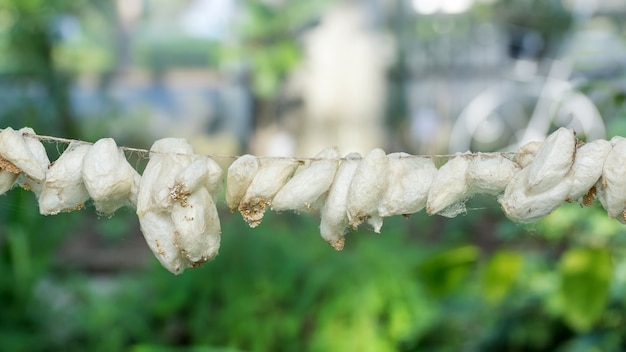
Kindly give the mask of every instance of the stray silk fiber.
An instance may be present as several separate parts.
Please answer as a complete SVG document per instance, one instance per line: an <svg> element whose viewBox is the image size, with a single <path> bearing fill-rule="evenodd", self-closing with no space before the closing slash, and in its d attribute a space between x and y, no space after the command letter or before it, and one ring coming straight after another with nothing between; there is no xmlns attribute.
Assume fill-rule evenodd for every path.
<svg viewBox="0 0 626 352"><path fill-rule="evenodd" d="M582 143L571 129L560 128L542 142L532 142L521 147L517 153L457 153L438 169L430 156L415 156L404 153L388 154L377 148L363 156L353 152L342 158L337 148L326 148L313 158L289 158L245 156L236 157L226 173L225 202L232 211L239 211L250 227L258 227L267 208L277 211L320 211L320 236L336 250L343 248L347 231L366 223L379 233L385 217L415 213L425 208L428 214L450 217L465 213L465 202L474 195L482 193L495 196L509 220L522 223L536 221L548 215L564 202L579 202L587 207L597 198L610 217L626 224L626 139L621 137ZM93 143L36 135L31 128L4 128L0 134L0 195L17 185L36 194L41 215L49 215L81 209L90 198L98 214L109 216L122 207L131 207L136 210L145 240L161 264L172 273L177 274L211 260L218 254L221 230L216 204L223 190L224 172L210 156L194 154L192 146L185 139L167 138L156 141L149 152L117 146L112 138L105 138ZM151 158L140 176L125 158L124 149L147 153ZM68 149L51 164L41 140L68 143Z"/></svg>

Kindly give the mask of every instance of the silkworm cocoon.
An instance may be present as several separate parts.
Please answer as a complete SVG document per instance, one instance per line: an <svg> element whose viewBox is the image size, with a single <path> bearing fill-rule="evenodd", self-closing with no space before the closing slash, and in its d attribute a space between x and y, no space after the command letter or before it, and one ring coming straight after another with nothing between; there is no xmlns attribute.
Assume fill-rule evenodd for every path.
<svg viewBox="0 0 626 352"><path fill-rule="evenodd" d="M439 168L432 182L428 195L426 210L429 215L437 214L448 217L453 217L465 211L464 202L469 196L468 191L467 176L471 160L465 155L458 153L449 159L448 162Z"/></svg>
<svg viewBox="0 0 626 352"><path fill-rule="evenodd" d="M503 192L507 185L513 177L520 169L518 165L509 159L500 154L492 155L482 154L480 153L473 157L469 166L467 177L467 182L472 194L480 193L484 193L496 195Z"/></svg>
<svg viewBox="0 0 626 352"><path fill-rule="evenodd" d="M180 274L189 263L187 259L182 254L173 241L176 231L174 224L171 218L171 214L167 212L148 211L139 215L140 227L148 245L162 266L174 274Z"/></svg>
<svg viewBox="0 0 626 352"><path fill-rule="evenodd" d="M165 138L155 142L151 148L151 157L141 178L137 200L137 213L145 239L162 265L175 274L182 272L185 267L195 266L214 257L219 247L219 221L214 203L207 191L209 167L206 158L195 155L191 146L185 139Z"/></svg>
<svg viewBox="0 0 626 352"><path fill-rule="evenodd" d="M549 135L537 152L532 162L526 167L530 169L528 174L527 183L528 191L534 193L541 193L546 191L557 185L570 170L574 160L577 141L573 130L564 128L559 128L558 130Z"/></svg>
<svg viewBox="0 0 626 352"><path fill-rule="evenodd" d="M255 227L259 225L262 219L267 206L271 204L271 201L277 193L286 183L293 174L298 166L299 162L291 159L273 158L264 158L259 161L259 168L240 203L238 209L250 227Z"/></svg>
<svg viewBox="0 0 626 352"><path fill-rule="evenodd" d="M213 160L207 156L196 156L192 163L179 173L175 180L175 187L179 188L184 193L189 193L194 192L199 186L206 187L209 192L215 201L223 186L223 171L219 165Z"/></svg>
<svg viewBox="0 0 626 352"><path fill-rule="evenodd" d="M378 213L378 204L383 194L387 188L388 182L387 176L388 168L388 159L386 154L382 149L376 148L366 154L359 164L351 181L346 202L349 223L354 229L363 222L372 219L370 223L374 228L375 232L379 233L382 225L382 219Z"/></svg>
<svg viewBox="0 0 626 352"><path fill-rule="evenodd" d="M21 170L13 164L4 158L0 154L0 195L5 193L12 188L21 172Z"/></svg>
<svg viewBox="0 0 626 352"><path fill-rule="evenodd" d="M378 212L381 217L387 217L397 215L404 215L416 213L425 207L427 200L430 187L437 170L431 158L423 157L415 157L405 153L393 153L388 155L388 160L387 187L378 204Z"/></svg>
<svg viewBox="0 0 626 352"><path fill-rule="evenodd" d="M196 191L200 187L206 187L208 184L208 175L209 173L208 164L205 158L198 157L179 173L175 178L174 183L174 187L178 188L179 191L184 194L189 194Z"/></svg>
<svg viewBox="0 0 626 352"><path fill-rule="evenodd" d="M135 172L133 178L133 183L132 181L129 197L129 201L131 206L135 209L137 208L139 189L140 189L141 175L138 174L140 173Z"/></svg>
<svg viewBox="0 0 626 352"><path fill-rule="evenodd" d="M615 138L611 141L614 145L605 160L602 171L602 178L599 186L597 186L598 198L610 217L613 218L623 217L624 209L626 205L626 138Z"/></svg>
<svg viewBox="0 0 626 352"><path fill-rule="evenodd" d="M174 202L185 197L186 193L182 192L175 187L175 179L183 169L191 164L194 157L192 147L185 139L175 138L165 138L154 142L150 150L151 152L150 159L142 175L137 200L137 214L140 215L148 211L169 211Z"/></svg>
<svg viewBox="0 0 626 352"><path fill-rule="evenodd" d="M73 142L54 163L47 172L39 198L39 212L44 215L56 214L60 212L69 211L80 209L85 201L89 198L89 194L83 183L82 176L82 166L84 158L91 146L86 144L78 143Z"/></svg>
<svg viewBox="0 0 626 352"><path fill-rule="evenodd" d="M5 159L23 172L26 176L32 180L40 182L44 180L46 171L49 165L49 161L43 145L37 140L30 137L24 137L23 133L35 134L33 130L29 128L24 128L18 131L13 130L11 127L6 127L0 134L0 156Z"/></svg>
<svg viewBox="0 0 626 352"><path fill-rule="evenodd" d="M521 168L525 168L531 163L538 151L542 144L541 142L536 141L532 141L520 147L513 159L514 162L518 164Z"/></svg>
<svg viewBox="0 0 626 352"><path fill-rule="evenodd" d="M202 187L190 194L184 204L179 203L175 203L172 210L171 217L176 230L173 239L174 243L184 257L189 261L191 266L198 265L214 258L218 253L220 242L220 223L217 211L216 206L206 188Z"/></svg>
<svg viewBox="0 0 626 352"><path fill-rule="evenodd" d="M310 165L294 175L276 195L272 201L272 209L277 211L310 209L315 202L319 199L321 195L327 191L332 183L339 163L340 154L336 148L327 148L317 154L315 158L321 159L313 161Z"/></svg>
<svg viewBox="0 0 626 352"><path fill-rule="evenodd" d="M17 132L22 136L27 147L35 162L43 169L47 171L50 164L46 151L42 143L35 137L35 133L32 128L24 127ZM44 179L38 179L25 172L22 172L16 182L23 188L31 191L39 197L42 189Z"/></svg>
<svg viewBox="0 0 626 352"><path fill-rule="evenodd" d="M90 196L93 200L97 211L102 214L107 215L111 215L118 209L129 204L129 200L131 196L131 190L138 175L126 159L123 152L118 148L114 140L110 138L105 138L98 141L88 150L83 159L82 172L83 182Z"/></svg>
<svg viewBox="0 0 626 352"><path fill-rule="evenodd" d="M530 193L526 191L527 178L530 172L530 168L525 168L515 175L507 186L503 195L498 199L506 216L513 221L522 223L533 222L545 217L563 203L570 191L573 179L573 173L569 172L553 187L544 192L538 193Z"/></svg>
<svg viewBox="0 0 626 352"><path fill-rule="evenodd" d="M217 197L221 192L223 188L224 181L223 176L223 171L221 167L212 159L207 156L205 160L207 164L208 173L207 180L207 189L213 198L214 203L216 201Z"/></svg>
<svg viewBox="0 0 626 352"><path fill-rule="evenodd" d="M345 242L344 234L348 225L347 208L347 203L348 191L352 180L358 166L361 161L361 156L357 153L350 153L341 162L336 173L334 180L328 192L320 211L321 215L320 230L322 238L328 242L335 250L342 250Z"/></svg>
<svg viewBox="0 0 626 352"><path fill-rule="evenodd" d="M254 156L246 154L238 158L232 163L227 172L226 195L225 195L227 206L233 211L237 209L249 186L258 171L259 165L257 158Z"/></svg>
<svg viewBox="0 0 626 352"><path fill-rule="evenodd" d="M0 170L0 195L4 194L5 193L10 189L11 189L15 182L18 176L18 174L5 170Z"/></svg>
<svg viewBox="0 0 626 352"><path fill-rule="evenodd" d="M602 176L602 172L605 160L612 147L608 141L604 140L596 140L583 145L577 149L575 159L571 169L573 173L573 181L572 188L567 198L571 200L577 200L586 195Z"/></svg>

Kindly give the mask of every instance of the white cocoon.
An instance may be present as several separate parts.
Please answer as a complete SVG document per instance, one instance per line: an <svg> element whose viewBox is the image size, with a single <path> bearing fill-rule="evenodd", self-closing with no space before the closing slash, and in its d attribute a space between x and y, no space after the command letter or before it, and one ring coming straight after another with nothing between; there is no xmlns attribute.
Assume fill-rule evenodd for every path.
<svg viewBox="0 0 626 352"><path fill-rule="evenodd" d="M570 191L573 180L573 173L569 172L555 186L544 192L540 193L533 193L527 192L526 184L530 169L526 168L517 173L507 186L503 195L498 199L506 216L513 221L523 223L536 221L546 216L563 203Z"/></svg>
<svg viewBox="0 0 626 352"><path fill-rule="evenodd" d="M46 176L39 198L39 210L42 215L56 214L60 212L76 210L81 208L85 201L89 198L89 194L83 183L82 176L82 167L84 158L91 146L87 144L72 142L64 152L54 163L48 170Z"/></svg>
<svg viewBox="0 0 626 352"><path fill-rule="evenodd" d="M29 179L40 182L44 180L46 171L49 165L49 161L43 145L37 140L30 137L24 137L23 133L35 134L33 130L29 128L23 128L18 131L13 130L11 127L6 127L0 134L0 156L10 162L22 171Z"/></svg>
<svg viewBox="0 0 626 352"><path fill-rule="evenodd" d="M170 211L173 203L182 192L178 192L174 187L175 179L184 168L191 164L194 157L192 147L185 139L177 138L164 138L154 142L150 150L151 151L150 158L141 178L137 203L137 214L141 217L142 214L148 211Z"/></svg>
<svg viewBox="0 0 626 352"><path fill-rule="evenodd" d="M529 170L527 178L527 183L528 191L534 193L541 193L547 191L557 185L571 169L575 155L577 141L573 130L562 127L548 136L537 152L533 160L527 167Z"/></svg>
<svg viewBox="0 0 626 352"><path fill-rule="evenodd" d="M541 142L536 141L532 141L520 147L513 159L514 162L518 164L521 168L525 168L531 163L538 151L542 144Z"/></svg>
<svg viewBox="0 0 626 352"><path fill-rule="evenodd" d="M206 187L214 202L221 191L223 184L223 171L217 163L208 156L194 156L192 160L194 161L184 169L175 179L175 188L182 193L189 193L194 192L200 187Z"/></svg>
<svg viewBox="0 0 626 352"><path fill-rule="evenodd" d="M574 162L571 169L573 173L573 181L572 188L567 198L571 200L577 200L584 196L595 185L602 175L604 163L612 147L608 141L604 140L595 140L595 141L585 144L577 149Z"/></svg>
<svg viewBox="0 0 626 352"><path fill-rule="evenodd" d="M202 263L212 259L218 254L220 242L220 223L217 211L216 206L206 188L202 187L190 195L183 206L180 202L174 203L171 216L176 230L174 237L174 243L179 249L184 257L191 263Z"/></svg>
<svg viewBox="0 0 626 352"><path fill-rule="evenodd" d="M47 171L50 164L45 148L41 142L35 137L35 133L33 129L28 127L24 127L19 130L18 133L23 136L24 141L35 162ZM23 188L32 191L39 198L43 185L43 179L37 179L22 171L16 182Z"/></svg>
<svg viewBox="0 0 626 352"><path fill-rule="evenodd" d="M91 146L83 158L82 173L83 182L90 196L94 201L97 212L106 215L111 215L118 209L129 204L133 184L139 176L126 159L123 152L117 146L114 140L110 138L102 138Z"/></svg>
<svg viewBox="0 0 626 352"><path fill-rule="evenodd" d="M208 187L208 175L209 173L208 164L205 157L196 157L194 161L186 167L175 177L174 184L178 188L181 193L191 193L196 191L200 187Z"/></svg>
<svg viewBox="0 0 626 352"><path fill-rule="evenodd" d="M259 225L262 219L267 206L271 204L271 201L278 192L286 183L293 174L300 163L294 160L279 158L264 158L259 160L259 168L254 178L247 189L245 194L239 205L239 210L251 228Z"/></svg>
<svg viewBox="0 0 626 352"><path fill-rule="evenodd" d="M182 255L173 240L176 232L175 226L171 218L171 214L167 212L146 211L139 217L141 230L148 245L163 267L174 274L180 274L188 264L188 260Z"/></svg>
<svg viewBox="0 0 626 352"><path fill-rule="evenodd" d="M482 154L480 153L472 157L467 176L467 183L472 194L483 193L496 195L502 193L512 178L520 169L518 165L509 159L499 154Z"/></svg>
<svg viewBox="0 0 626 352"><path fill-rule="evenodd" d="M257 158L255 156L246 154L236 159L228 169L226 187L226 195L225 195L227 206L233 211L237 209L249 186L258 171L259 165Z"/></svg>
<svg viewBox="0 0 626 352"><path fill-rule="evenodd" d="M223 176L223 171L221 167L214 160L207 156L205 158L206 166L208 170L207 183L206 187L212 197L214 202L216 201L217 197L221 192L223 188L224 181Z"/></svg>
<svg viewBox="0 0 626 352"><path fill-rule="evenodd" d="M378 204L383 194L387 188L388 181L387 177L388 167L388 159L386 154L382 149L376 148L367 153L359 164L352 179L348 192L346 203L349 223L354 229L363 222L371 219L370 224L374 227L374 231L379 233L382 225L382 219L378 213Z"/></svg>
<svg viewBox="0 0 626 352"><path fill-rule="evenodd" d="M471 160L468 156L458 153L449 159L448 162L439 168L432 182L428 195L426 210L429 215L437 214L448 217L453 217L465 211L464 203L469 195L468 191L467 176Z"/></svg>
<svg viewBox="0 0 626 352"><path fill-rule="evenodd" d="M430 187L437 170L431 158L412 156L406 153L393 153L388 155L387 187L382 196L378 205L378 212L381 217L387 217L397 215L406 215L416 213L425 207L427 200Z"/></svg>
<svg viewBox="0 0 626 352"><path fill-rule="evenodd" d="M333 183L330 187L324 203L320 210L321 215L320 230L322 238L328 242L335 250L342 250L344 245L344 234L348 225L347 208L346 202L347 202L348 191L352 180L358 166L361 161L361 156L357 153L350 153L341 162L336 173Z"/></svg>
<svg viewBox="0 0 626 352"><path fill-rule="evenodd" d="M185 139L165 138L155 142L151 148L151 158L143 173L139 189L137 212L144 236L162 265L175 274L182 272L185 267L194 267L214 258L218 251L220 242L220 224L215 204L209 192L212 180L221 179L221 171L216 171L211 164L212 160L205 156L194 155L192 147ZM161 222L165 229L156 229L153 223ZM212 178L210 174L211 170L216 174ZM160 246L156 246L157 240Z"/></svg>
<svg viewBox="0 0 626 352"><path fill-rule="evenodd" d="M605 160L602 171L602 179L599 185L597 186L598 198L610 217L613 218L622 217L626 203L626 138L619 137L611 140L613 146L611 150L608 154Z"/></svg>
<svg viewBox="0 0 626 352"><path fill-rule="evenodd" d="M10 189L11 189L15 182L18 176L18 174L13 173L9 171L0 169L0 195L4 194L5 193Z"/></svg>
<svg viewBox="0 0 626 352"><path fill-rule="evenodd" d="M309 210L312 206L320 197L324 193L328 190L333 181L339 162L340 153L336 148L326 148L315 156L321 160L315 160L301 171L296 173L280 190L272 200L272 209L277 211L294 210Z"/></svg>

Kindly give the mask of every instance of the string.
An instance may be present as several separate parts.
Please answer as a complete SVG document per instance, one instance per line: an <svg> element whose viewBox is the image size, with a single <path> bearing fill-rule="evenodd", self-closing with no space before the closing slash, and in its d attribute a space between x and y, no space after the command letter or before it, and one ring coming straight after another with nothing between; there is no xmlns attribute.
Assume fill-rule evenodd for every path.
<svg viewBox="0 0 626 352"><path fill-rule="evenodd" d="M499 156L506 156L510 157L522 154L528 154L529 152L510 151L512 152L472 152L449 154L419 155L405 154L398 158L426 158L439 159L450 158L460 156L484 156L488 157ZM347 159L345 157L333 158L305 157L270 156L256 156L257 159L289 160L302 163L316 161L342 161ZM93 145L93 143L85 141L65 138L27 133L23 133L24 137L35 138L43 142L59 143L68 144L75 143ZM146 160L151 154L164 155L172 155L189 156L190 154L157 152L145 149L123 146L118 146L119 149L125 152L134 153ZM234 160L240 158L241 155L202 154L201 154L192 154L193 155L201 155L216 159L230 159ZM0 128L0 132L4 130Z"/></svg>

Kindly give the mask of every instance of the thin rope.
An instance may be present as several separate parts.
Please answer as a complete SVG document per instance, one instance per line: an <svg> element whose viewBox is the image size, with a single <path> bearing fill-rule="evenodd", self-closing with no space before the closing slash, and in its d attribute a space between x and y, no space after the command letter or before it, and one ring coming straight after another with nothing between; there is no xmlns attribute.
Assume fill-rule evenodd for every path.
<svg viewBox="0 0 626 352"><path fill-rule="evenodd" d="M526 154L529 152L471 152L451 154L417 155L408 154L405 156L400 156L400 158L425 158L440 159L456 157L460 155L471 156L513 156L522 154ZM85 141L65 138L27 133L23 133L23 136L37 139L44 142L69 144L74 143L93 145L93 143ZM256 156L257 159L271 159L288 160L303 163L311 161L339 161L346 160L346 157L334 158L300 157L276 156ZM149 158L150 154L167 155L175 155L188 156L191 154L177 153L168 153L151 151L146 149L123 146L118 146L119 149L125 152L135 153L143 158ZM240 158L241 155L202 154L192 154L206 156L217 159L230 159L234 160ZM1 132L5 129L0 129Z"/></svg>

